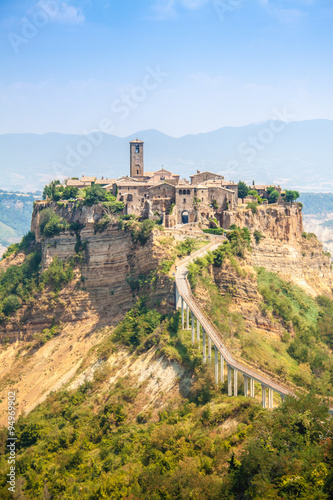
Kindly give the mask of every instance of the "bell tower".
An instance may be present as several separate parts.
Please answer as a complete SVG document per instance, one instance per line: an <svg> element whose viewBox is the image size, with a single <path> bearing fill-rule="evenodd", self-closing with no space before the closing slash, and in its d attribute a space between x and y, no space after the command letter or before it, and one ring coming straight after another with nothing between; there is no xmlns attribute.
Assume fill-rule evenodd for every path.
<svg viewBox="0 0 333 500"><path fill-rule="evenodd" d="M143 146L144 142L137 139L130 142L130 177L139 177L144 175L144 171L143 150Z"/></svg>

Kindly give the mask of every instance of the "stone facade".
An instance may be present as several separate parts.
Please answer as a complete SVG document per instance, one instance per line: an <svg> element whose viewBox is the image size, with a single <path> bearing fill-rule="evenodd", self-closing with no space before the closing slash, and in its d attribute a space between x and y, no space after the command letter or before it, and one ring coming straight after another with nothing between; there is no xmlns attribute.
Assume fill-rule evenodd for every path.
<svg viewBox="0 0 333 500"><path fill-rule="evenodd" d="M82 180L68 180L66 185L76 185L81 188L87 187L96 184L116 196L118 201L123 202L125 206L124 210L125 214L132 214L143 218L162 217L165 227L172 227L179 224L198 222L208 226L211 219L215 218L222 224L224 211L236 209L238 201L238 185L224 180L224 176L206 171L198 172L190 177L191 183L186 180L180 180L180 175L163 168L153 172L144 172L143 141L136 139L130 142L130 176L124 176L116 180L82 176Z"/></svg>
<svg viewBox="0 0 333 500"><path fill-rule="evenodd" d="M131 177L142 176L144 171L143 148L143 142L137 139L130 142L130 173Z"/></svg>
<svg viewBox="0 0 333 500"><path fill-rule="evenodd" d="M204 172L197 171L197 173L191 176L190 175L191 183L192 184L200 184L205 181L214 179L223 180L224 176L206 171Z"/></svg>

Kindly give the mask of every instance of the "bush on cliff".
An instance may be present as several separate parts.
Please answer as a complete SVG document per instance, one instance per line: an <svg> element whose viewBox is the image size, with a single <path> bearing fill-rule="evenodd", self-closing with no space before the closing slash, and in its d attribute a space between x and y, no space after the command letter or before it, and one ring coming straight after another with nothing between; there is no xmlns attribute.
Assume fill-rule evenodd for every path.
<svg viewBox="0 0 333 500"><path fill-rule="evenodd" d="M56 214L52 208L49 207L41 211L40 215L39 224L40 231L43 236L48 237L52 237L58 235L62 232L69 228L69 226L66 220L60 217Z"/></svg>
<svg viewBox="0 0 333 500"><path fill-rule="evenodd" d="M118 229L125 229L125 231L130 231L132 239L134 243L140 242L143 246L147 242L155 226L155 221L148 219L142 221L142 222L132 219L128 220L124 223L124 219L119 219Z"/></svg>
<svg viewBox="0 0 333 500"><path fill-rule="evenodd" d="M88 206L92 206L101 202L115 202L116 198L110 193L104 190L101 186L95 184L91 186L84 189L84 204Z"/></svg>
<svg viewBox="0 0 333 500"><path fill-rule="evenodd" d="M50 285L55 292L59 292L65 284L69 283L74 277L73 263L71 261L67 263L59 260L56 255L53 260L49 267L44 271L41 278L41 282L45 285Z"/></svg>
<svg viewBox="0 0 333 500"><path fill-rule="evenodd" d="M41 258L41 254L38 252L31 252L25 259L21 265L14 265L10 266L4 271L0 272L0 307L2 312L1 319L4 320L13 312L29 301L29 299L37 293L39 280L39 269Z"/></svg>
<svg viewBox="0 0 333 500"><path fill-rule="evenodd" d="M55 180L50 182L50 184L45 186L43 192L43 199L48 199L52 201L68 200L77 198L79 191L78 187L72 186L65 186L65 187L61 184L59 180Z"/></svg>
<svg viewBox="0 0 333 500"><path fill-rule="evenodd" d="M24 252L27 253L33 249L35 242L35 235L33 232L29 231L26 235L24 235L20 243L15 243L9 246L4 254L3 253L2 259L4 259L8 257L13 254L16 254L20 252Z"/></svg>

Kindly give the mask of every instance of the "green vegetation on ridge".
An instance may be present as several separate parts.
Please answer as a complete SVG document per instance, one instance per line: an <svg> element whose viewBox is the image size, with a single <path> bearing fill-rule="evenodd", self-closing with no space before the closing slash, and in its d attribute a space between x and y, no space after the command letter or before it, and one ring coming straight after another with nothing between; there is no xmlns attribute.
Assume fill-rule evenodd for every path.
<svg viewBox="0 0 333 500"><path fill-rule="evenodd" d="M97 369L93 381L83 383L79 389L74 391L63 390L52 394L26 417L20 417L16 425L17 439L17 483L27 499L48 498L53 500L86 498L92 500L112 498L118 500L126 498L220 500L273 499L316 498L324 500L331 498L333 483L333 469L332 422L325 404L312 394L289 399L280 407L271 412L265 411L248 397L227 398L225 384L216 389L213 382L213 367L202 363L199 349L191 346L190 333L179 331L179 313L166 317L156 310L148 310L142 298L118 326L101 344L99 353L104 359L124 343L139 355L155 345L156 352L178 360L187 370L187 377L194 374L191 389L181 397L169 397L159 410L146 406L145 391L148 381L141 383L133 375L118 379L110 385L110 372L106 361ZM5 428L0 433L0 495L3 500L12 498L7 489L7 432Z"/></svg>

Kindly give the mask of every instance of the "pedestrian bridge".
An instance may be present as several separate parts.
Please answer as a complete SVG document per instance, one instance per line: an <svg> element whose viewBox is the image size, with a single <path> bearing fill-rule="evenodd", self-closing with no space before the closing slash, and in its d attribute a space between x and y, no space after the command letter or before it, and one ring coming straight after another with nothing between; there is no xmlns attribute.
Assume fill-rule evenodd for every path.
<svg viewBox="0 0 333 500"><path fill-rule="evenodd" d="M255 392L255 382L261 383L262 403L263 408L273 408L273 392L279 394L283 402L285 396L294 394L289 389L281 385L270 378L262 375L235 360L232 355L223 342L221 335L216 328L200 308L192 294L187 277L188 272L187 266L190 261L198 257L204 256L207 252L216 249L221 243L220 237L218 242L214 241L185 259L177 266L175 275L176 309L181 309L181 319L182 329L191 330L192 345L196 342L202 350L203 362L205 363L214 361L215 371L215 382L217 385L225 382L225 375L227 375L228 396L238 396L238 390L239 376L243 376L244 386L244 395L254 398ZM214 359L212 359L212 351Z"/></svg>

